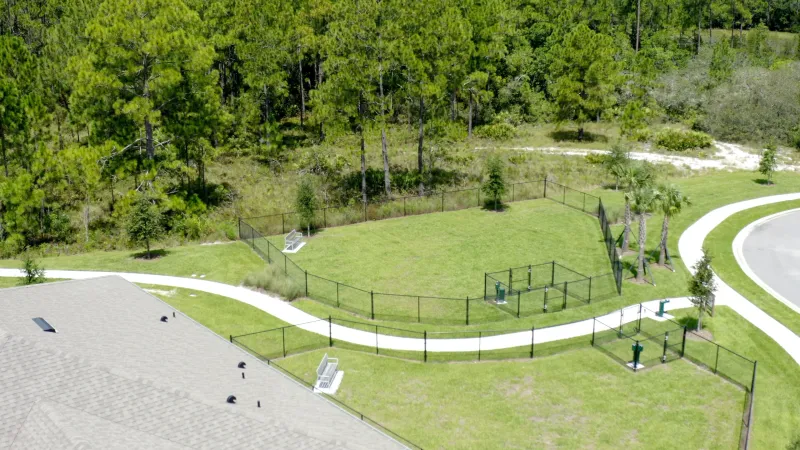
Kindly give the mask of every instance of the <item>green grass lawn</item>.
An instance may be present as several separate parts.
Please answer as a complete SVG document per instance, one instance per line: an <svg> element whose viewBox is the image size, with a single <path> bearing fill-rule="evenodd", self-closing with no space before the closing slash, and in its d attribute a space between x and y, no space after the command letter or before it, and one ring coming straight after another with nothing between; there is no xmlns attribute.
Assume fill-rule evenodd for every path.
<svg viewBox="0 0 800 450"><path fill-rule="evenodd" d="M42 258L39 262L46 269L83 270L132 272L190 277L194 274L198 276L205 275L205 279L238 285L248 273L264 267L264 262L243 243L235 242L234 243L210 245L193 245L167 248L159 258L148 260L135 257L140 251L121 251L95 252L73 255ZM20 260L0 260L0 267L21 267Z"/></svg>
<svg viewBox="0 0 800 450"><path fill-rule="evenodd" d="M313 381L316 367L323 353L339 358L345 376L337 398L385 426L425 448L474 449L497 448L682 448L735 448L738 442L744 395L742 390L708 372L683 361L677 361L634 374L597 350L585 349L533 360L472 363L427 364L394 359L334 348L306 353L285 359L279 364L302 378Z"/></svg>
<svg viewBox="0 0 800 450"><path fill-rule="evenodd" d="M378 292L461 298L481 295L484 288L484 273L555 260L585 275L597 275L611 272L596 218L548 200L541 199L510 204L506 211L498 213L477 208L364 223L322 230L307 240L307 245L290 258L311 273L357 287ZM283 236L271 238L276 247L283 248Z"/></svg>

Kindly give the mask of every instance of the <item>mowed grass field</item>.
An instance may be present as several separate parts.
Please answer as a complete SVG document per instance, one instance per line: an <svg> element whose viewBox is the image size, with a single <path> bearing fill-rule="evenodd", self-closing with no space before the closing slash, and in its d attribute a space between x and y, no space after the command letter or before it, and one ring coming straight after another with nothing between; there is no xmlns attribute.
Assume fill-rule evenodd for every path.
<svg viewBox="0 0 800 450"><path fill-rule="evenodd" d="M556 260L560 263L587 276L611 272L597 218L545 199L510 203L502 213L477 208L370 222L322 230L312 236L301 250L290 258L310 273L369 291L415 295L459 298L482 296L484 288L484 273ZM283 248L283 236L269 238L278 248Z"/></svg>
<svg viewBox="0 0 800 450"><path fill-rule="evenodd" d="M317 365L323 354L338 358L345 374L337 398L421 447L453 449L608 448L672 449L679 448L731 449L737 447L745 392L711 373L682 360L634 373L599 351L590 348L532 360L471 363L418 363L334 348L305 353L282 360L279 365L313 383Z"/></svg>

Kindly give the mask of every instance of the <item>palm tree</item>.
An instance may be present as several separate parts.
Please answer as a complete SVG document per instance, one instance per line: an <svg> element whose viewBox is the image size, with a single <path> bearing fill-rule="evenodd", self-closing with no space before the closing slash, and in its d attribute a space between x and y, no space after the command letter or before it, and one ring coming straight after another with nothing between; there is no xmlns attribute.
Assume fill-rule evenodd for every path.
<svg viewBox="0 0 800 450"><path fill-rule="evenodd" d="M639 252L637 260L638 266L636 280L640 282L644 280L644 267L645 257L646 235L646 221L645 214L650 213L657 204L658 193L649 187L641 187L632 192L631 196L632 200L632 207L637 216L639 223L639 233L638 240Z"/></svg>
<svg viewBox="0 0 800 450"><path fill-rule="evenodd" d="M658 264L663 266L666 262L669 225L670 218L680 213L684 207L692 205L689 197L683 195L679 188L674 185L668 185L659 187L657 202L664 215L661 237Z"/></svg>
<svg viewBox="0 0 800 450"><path fill-rule="evenodd" d="M652 182L652 174L647 165L641 164L640 165L630 166L626 168L621 177L621 181L625 187L625 191L624 195L625 201L625 210L623 239L621 249L623 253L629 250L629 237L631 229L632 214L631 213L631 203L633 199L633 195L636 190L649 186Z"/></svg>

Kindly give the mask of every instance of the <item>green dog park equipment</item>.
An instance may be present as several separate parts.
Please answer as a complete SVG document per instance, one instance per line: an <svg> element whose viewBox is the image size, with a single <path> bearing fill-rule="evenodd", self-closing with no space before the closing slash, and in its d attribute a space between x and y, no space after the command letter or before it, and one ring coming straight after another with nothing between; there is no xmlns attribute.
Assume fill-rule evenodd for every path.
<svg viewBox="0 0 800 450"><path fill-rule="evenodd" d="M658 317L663 317L665 312L665 307L666 303L668 303L671 301L668 299L664 299L659 302L659 310L657 314Z"/></svg>
<svg viewBox="0 0 800 450"><path fill-rule="evenodd" d="M633 357L633 368L635 371L638 367L641 353L644 349L644 348L638 341L632 345Z"/></svg>
<svg viewBox="0 0 800 450"><path fill-rule="evenodd" d="M506 303L505 296L505 289L501 284L499 281L495 283L496 291L496 303L500 304L504 304Z"/></svg>

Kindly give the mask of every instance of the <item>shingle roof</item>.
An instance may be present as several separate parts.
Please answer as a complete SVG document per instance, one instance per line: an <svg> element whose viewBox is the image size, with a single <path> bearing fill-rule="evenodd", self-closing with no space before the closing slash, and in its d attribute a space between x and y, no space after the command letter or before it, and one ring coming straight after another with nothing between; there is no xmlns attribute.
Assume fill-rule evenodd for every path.
<svg viewBox="0 0 800 450"><path fill-rule="evenodd" d="M0 448L137 448L160 449L199 448L285 448L298 449L335 448L370 449L404 447L178 312L172 318L173 308L119 277L105 277L0 290L0 391ZM42 332L32 318L44 317L59 333ZM246 361L246 379L242 379L238 361ZM236 406L225 403L230 394L237 396ZM165 323L159 320L164 314L170 319Z"/></svg>

